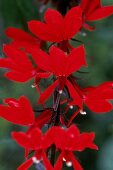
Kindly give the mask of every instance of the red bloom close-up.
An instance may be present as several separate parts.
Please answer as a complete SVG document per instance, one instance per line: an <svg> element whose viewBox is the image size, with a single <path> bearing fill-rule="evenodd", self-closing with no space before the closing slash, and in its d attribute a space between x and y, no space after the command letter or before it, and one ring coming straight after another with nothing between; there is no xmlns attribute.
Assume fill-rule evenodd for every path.
<svg viewBox="0 0 113 170"><path fill-rule="evenodd" d="M113 106L111 102L110 104L110 100L113 100L113 82L105 82L107 83L102 83L102 84L96 87L89 87L81 89L76 85L78 84L74 84L75 89L77 90L81 97L81 99L91 111L98 113L105 113L111 111L113 108ZM73 105L74 103L74 101L70 103ZM76 102L76 96L75 98L75 104Z"/></svg>
<svg viewBox="0 0 113 170"><path fill-rule="evenodd" d="M95 134L93 132L89 133L80 133L79 129L76 126L72 125L74 126L69 126L71 127L65 130L59 130L58 128L58 136L60 136L60 141L58 137L55 139L56 147L60 149L61 151L61 152L57 161L56 164L55 168L61 170L62 168L62 161L66 162L67 166L73 166L73 169L76 170L81 170L83 169L77 159L75 155L74 156L74 152L80 152L86 149L87 148L98 150L98 147L93 143L94 137L95 139Z"/></svg>
<svg viewBox="0 0 113 170"><path fill-rule="evenodd" d="M46 140L44 140L44 136L40 130L41 129L35 128L34 129L29 132L31 133L17 132L12 132L12 136L14 140L16 140L19 145L25 148L25 151L26 149L28 153L31 151L35 152L33 156L22 164L22 166L21 164L19 168L18 166L18 170L27 170L34 162L35 164L34 160L37 160L38 163L43 160L45 166L47 170L52 170L52 166L49 161L46 155L45 150L49 147L51 143L49 143L48 142L46 137ZM49 139L52 136L48 136L48 141ZM46 143L46 147L42 146ZM48 144L47 146L47 142Z"/></svg>
<svg viewBox="0 0 113 170"><path fill-rule="evenodd" d="M42 22L34 20L29 22L28 21L28 26L31 32L36 36L42 40L46 41L55 42L60 42L62 41L71 39L76 33L78 33L82 25L82 11L80 7L75 7L71 9L67 13L64 18L59 12L55 10L49 9L45 12L45 17L44 15L45 21L46 22Z"/></svg>
<svg viewBox="0 0 113 170"><path fill-rule="evenodd" d="M49 55L42 51L43 50L34 51L32 52L33 58L40 69L41 69L52 75L54 75L56 79L56 81L45 90L41 95L39 101L39 103L41 103L45 102L57 86L60 89L57 89L61 92L64 88L66 85L69 90L70 94L74 94L73 93L76 95L76 101L78 105L81 105L80 97L79 96L74 89L68 78L71 74L78 70L82 67L87 65L85 57L85 53L84 46L80 46L72 50L69 55L66 55L65 52L54 46L52 46L49 51ZM44 78L44 75L46 74L40 73L37 75L42 78Z"/></svg>
<svg viewBox="0 0 113 170"><path fill-rule="evenodd" d="M92 27L86 23L87 21L90 22L100 20L105 18L113 14L113 5L109 6L102 6L101 1L102 0L81 0L81 1L80 5L83 13L83 22L84 22L83 24L84 28L89 29L87 30L91 30L94 28Z"/></svg>
<svg viewBox="0 0 113 170"><path fill-rule="evenodd" d="M82 105L83 103L82 107L78 107L78 108L75 112L70 119L69 123L68 121L68 127L72 122L72 120L76 117L79 112L82 114L86 114L87 113L83 111L84 107L84 103L88 108L90 110L98 114L101 114L109 112L113 110L113 106L111 100L113 100L113 82L109 82L103 83L96 87L90 87L92 86L85 88L83 88L83 89L78 86L77 83L72 80L72 83L75 89L78 92L80 99L81 97ZM75 96L73 92L73 101L68 103L72 108L75 104L76 107L76 94Z"/></svg>
<svg viewBox="0 0 113 170"><path fill-rule="evenodd" d="M18 144L26 149L34 151L34 156L28 160L21 165L18 169L21 170L28 169L33 163L34 157L37 161L38 163L44 161L45 163L45 167L47 170L52 169L57 170L61 170L62 168L62 163L63 159L65 162L66 160L67 166L72 162L74 169L82 170L82 168L81 166L75 157L73 151L78 151L80 152L87 148L94 149L98 150L98 148L93 142L95 135L93 132L89 133L80 133L79 129L75 126L73 125L68 129L64 129L60 127L53 127L50 129L43 135L39 129L34 129L29 133L17 132L13 132L12 135L13 138ZM45 154L46 151L53 143L56 147L56 151L58 150L62 151L61 152L58 158L54 167L52 167Z"/></svg>

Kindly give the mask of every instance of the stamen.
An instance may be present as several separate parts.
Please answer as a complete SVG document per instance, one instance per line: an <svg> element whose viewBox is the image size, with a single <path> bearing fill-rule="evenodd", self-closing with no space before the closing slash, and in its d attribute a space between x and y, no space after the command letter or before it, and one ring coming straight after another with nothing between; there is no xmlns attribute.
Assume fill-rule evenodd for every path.
<svg viewBox="0 0 113 170"><path fill-rule="evenodd" d="M82 36L86 37L84 36L87 36L87 33L83 32L82 35Z"/></svg>
<svg viewBox="0 0 113 170"><path fill-rule="evenodd" d="M74 108L73 105L70 105L69 108L72 109Z"/></svg>
<svg viewBox="0 0 113 170"><path fill-rule="evenodd" d="M68 128L64 125L60 127L65 130L66 129ZM64 159L65 159L65 158L64 157Z"/></svg>
<svg viewBox="0 0 113 170"><path fill-rule="evenodd" d="M63 156L63 161L66 162L66 160Z"/></svg>
<svg viewBox="0 0 113 170"><path fill-rule="evenodd" d="M63 92L63 90L59 90L59 94L62 94Z"/></svg>
<svg viewBox="0 0 113 170"><path fill-rule="evenodd" d="M36 157L32 157L32 159L35 164L39 164L40 162L40 160L36 160L38 159Z"/></svg>
<svg viewBox="0 0 113 170"><path fill-rule="evenodd" d="M32 84L31 87L31 88L35 88L37 85Z"/></svg>
<svg viewBox="0 0 113 170"><path fill-rule="evenodd" d="M80 114L84 115L88 114L82 110L80 110Z"/></svg>
<svg viewBox="0 0 113 170"><path fill-rule="evenodd" d="M69 167L73 166L72 165L72 162L68 162L65 164Z"/></svg>
<svg viewBox="0 0 113 170"><path fill-rule="evenodd" d="M83 36L84 37L88 36L87 35L87 33L85 32L80 32L79 34Z"/></svg>

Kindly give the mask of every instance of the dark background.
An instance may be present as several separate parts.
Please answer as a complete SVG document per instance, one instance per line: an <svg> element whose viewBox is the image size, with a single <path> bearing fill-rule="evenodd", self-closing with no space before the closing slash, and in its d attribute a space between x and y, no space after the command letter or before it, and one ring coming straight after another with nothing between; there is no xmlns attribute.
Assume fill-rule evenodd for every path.
<svg viewBox="0 0 113 170"><path fill-rule="evenodd" d="M103 82L113 80L113 15L108 18L98 22L96 22L96 28L97 28L94 32L90 32L84 31L88 35L85 37L80 36L82 35L78 35L78 39L82 40L87 50L87 59L89 66L85 71L90 73L80 75L83 79L79 82L82 86L97 85ZM109 113L101 115L92 113L87 109L87 116L78 116L75 121L79 128L83 131L95 131L96 135L95 143L99 146L99 151L94 151L88 149L78 155L79 159L85 170L113 170L113 111ZM34 19L39 19L39 12L38 8L39 6L36 0L0 0L0 53L1 57L3 56L2 49L2 45L9 41L5 35L4 30L10 26L22 28L27 31L27 21ZM24 153L22 149L11 139L10 132L13 130L21 129L19 126L15 126L0 118L0 170L15 170L20 163L24 160ZM32 81L23 84L11 82L3 76L4 71L2 68L0 71L0 103L5 98L9 97L13 97L17 98L21 95L27 96L33 105L36 104L37 98L38 100L38 95L35 88L31 89ZM113 0L102 0L103 4L113 4Z"/></svg>

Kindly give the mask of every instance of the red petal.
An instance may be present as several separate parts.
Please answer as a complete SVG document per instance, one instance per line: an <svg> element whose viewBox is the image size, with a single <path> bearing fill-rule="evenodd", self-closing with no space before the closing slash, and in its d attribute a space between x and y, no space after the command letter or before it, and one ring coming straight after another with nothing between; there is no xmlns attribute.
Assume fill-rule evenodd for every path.
<svg viewBox="0 0 113 170"><path fill-rule="evenodd" d="M61 14L56 10L50 9L51 8L47 9L47 10L44 17L47 24L50 24L52 26L53 25L55 27L59 27L60 28L62 24L63 20L63 18Z"/></svg>
<svg viewBox="0 0 113 170"><path fill-rule="evenodd" d="M7 57L8 56L15 64L16 62L17 67L20 67L20 69L24 69L24 67L26 67L25 70L27 69L32 70L33 69L32 64L31 62L23 51L18 50L14 48L9 45L4 45L4 46L3 50ZM22 65L23 68L21 68Z"/></svg>
<svg viewBox="0 0 113 170"><path fill-rule="evenodd" d="M32 158L29 159L22 164L16 169L19 170L29 170L27 169L31 167L33 163Z"/></svg>
<svg viewBox="0 0 113 170"><path fill-rule="evenodd" d="M9 45L15 48L16 49L18 49L24 51L28 54L31 54L32 50L32 49L36 49L37 50L41 45L41 43L37 45L38 44L33 44L32 42L30 43L31 42L19 41L12 41L12 43L11 41Z"/></svg>
<svg viewBox="0 0 113 170"><path fill-rule="evenodd" d="M12 107L16 107L19 106L19 101L17 99L13 98L6 98L5 100L4 98L4 103L5 103Z"/></svg>
<svg viewBox="0 0 113 170"><path fill-rule="evenodd" d="M53 73L57 76L65 74L65 67L67 59L67 57L63 51L58 48L54 46L53 45L50 49L50 58L49 56L51 65L52 66L51 71L51 72L55 72Z"/></svg>
<svg viewBox="0 0 113 170"><path fill-rule="evenodd" d="M100 0L92 0L94 1L88 0L82 0L81 3L81 7L83 11L84 18L87 20L88 17L96 10L100 8L101 8L101 4Z"/></svg>
<svg viewBox="0 0 113 170"><path fill-rule="evenodd" d="M19 98L19 103L22 108L24 108L25 111L27 111L27 115L28 115L28 113L30 113L31 116L31 121L33 119L34 120L34 118L32 118L32 117L34 117L34 114L31 106L29 100L25 96L22 96ZM29 112L28 112L29 111Z"/></svg>
<svg viewBox="0 0 113 170"><path fill-rule="evenodd" d="M38 126L39 128L43 128L41 127L45 125L44 124L48 123L51 119L52 117L52 111L50 110L46 110L39 115L38 116L36 119L35 123L37 127Z"/></svg>
<svg viewBox="0 0 113 170"><path fill-rule="evenodd" d="M90 91L91 92L97 88L93 86L89 86L87 87L82 89L82 91L86 93L87 95Z"/></svg>
<svg viewBox="0 0 113 170"><path fill-rule="evenodd" d="M113 88L113 81L107 81L109 82L105 82L103 83L98 86L97 87L98 90L101 90L99 89L104 90L106 88Z"/></svg>
<svg viewBox="0 0 113 170"><path fill-rule="evenodd" d="M80 135L80 132L78 128L76 127L78 126L73 125L69 127L66 132L67 135L70 136L73 134L76 136Z"/></svg>
<svg viewBox="0 0 113 170"><path fill-rule="evenodd" d="M100 99L100 98L105 99L105 95L106 97L107 100L107 96L109 100L110 96L109 97L110 93L110 90L112 94L113 88L112 90L113 86L113 82L111 81L112 82L107 82L103 83L98 86L94 87L88 87L83 89L87 95L87 97L93 98ZM102 98L101 96L102 94Z"/></svg>
<svg viewBox="0 0 113 170"><path fill-rule="evenodd" d="M32 50L32 56L36 64L37 64L39 68L45 71L49 71L50 67L50 64L49 55L44 52L45 51L39 50Z"/></svg>
<svg viewBox="0 0 113 170"><path fill-rule="evenodd" d="M69 120L68 125L67 123L67 127L69 127L73 120L78 114L80 111L80 109L74 112Z"/></svg>
<svg viewBox="0 0 113 170"><path fill-rule="evenodd" d="M107 99L111 99L112 101L113 97L113 89L106 89L103 91L99 91L101 92L96 94L99 94L94 96L96 101L97 98L98 100Z"/></svg>
<svg viewBox="0 0 113 170"><path fill-rule="evenodd" d="M76 91L72 84L67 80L66 84L69 90L70 94L70 95L74 101L74 104L76 100L76 105L80 106L81 109L82 105L82 100L79 95Z"/></svg>
<svg viewBox="0 0 113 170"><path fill-rule="evenodd" d="M89 9L87 8L91 2L91 0L81 0L81 1L80 5L83 11L85 12Z"/></svg>
<svg viewBox="0 0 113 170"><path fill-rule="evenodd" d="M80 46L76 48L74 48L68 56L67 61L67 66L66 71L67 69L67 74L69 75L78 70L83 66L87 66L85 55L85 50L83 45L81 46Z"/></svg>
<svg viewBox="0 0 113 170"><path fill-rule="evenodd" d="M41 39L46 41L57 42L62 41L63 39L63 35L62 37L63 30L62 26L63 22L63 19L61 15L58 11L54 10L48 9L45 14L45 19L47 24L45 24L41 22L37 21L33 21L29 22L29 28L31 31L32 32Z"/></svg>
<svg viewBox="0 0 113 170"><path fill-rule="evenodd" d="M28 25L29 29L31 32L42 40L46 40L46 36L47 37L49 36L45 34L47 34L47 29L46 24L39 21L31 20L33 21L28 22Z"/></svg>
<svg viewBox="0 0 113 170"><path fill-rule="evenodd" d="M8 100L7 98L6 102L8 102L9 106L0 105L0 116L5 119L15 124L24 125L29 125L34 123L34 114L31 107L29 102L28 99L23 96L21 97L20 98L18 102L14 102L14 100L10 99Z"/></svg>
<svg viewBox="0 0 113 170"><path fill-rule="evenodd" d="M28 24L28 26L31 32L42 40L47 41L54 42L58 42L62 40L64 38L61 38L62 33L61 35L58 35L58 33L60 34L58 31L57 33L58 29L56 30L53 25L51 26L50 24L50 26L46 24L39 21L30 21Z"/></svg>
<svg viewBox="0 0 113 170"><path fill-rule="evenodd" d="M95 137L95 133L91 132L92 133L83 133L78 136L78 138L76 138L76 142L75 143L72 147L73 147L73 150L80 151L82 151L87 148L94 149L98 150L98 148L93 142L93 141Z"/></svg>
<svg viewBox="0 0 113 170"><path fill-rule="evenodd" d="M104 6L106 7L102 7L96 10L90 15L87 17L87 21L91 21L100 20L109 16L113 14L113 6Z"/></svg>
<svg viewBox="0 0 113 170"><path fill-rule="evenodd" d="M48 9L45 14L45 19L46 23L43 23L39 21L33 21L29 22L29 28L31 31L32 32L41 39L47 41L55 42L59 42L61 41L70 39L76 32L78 32L82 24L82 13L80 7L76 7L72 9L71 9L67 14L63 20L63 18L59 12L55 10ZM76 23L75 21L76 19ZM64 31L65 29L65 33Z"/></svg>
<svg viewBox="0 0 113 170"><path fill-rule="evenodd" d="M12 138L22 147L26 148L27 149L34 149L34 147L32 147L32 145L26 133L22 132L12 132L11 135L12 133Z"/></svg>
<svg viewBox="0 0 113 170"><path fill-rule="evenodd" d="M96 100L111 99L112 101L113 97L113 89L112 88L108 88L102 89L101 87L99 92L98 86L96 89L96 87L94 88L91 89L93 90L89 89L84 89L84 90L87 95L87 97L90 97L88 98ZM85 91L86 90L88 91Z"/></svg>
<svg viewBox="0 0 113 170"><path fill-rule="evenodd" d="M53 127L49 129L46 133L45 135L44 133L44 139L43 142L44 140L43 145L43 149L45 149L49 147L54 143L55 139L56 131L56 127Z"/></svg>
<svg viewBox="0 0 113 170"><path fill-rule="evenodd" d="M51 73L47 73L46 72L42 73L37 73L37 77L42 78L47 78L51 76Z"/></svg>
<svg viewBox="0 0 113 170"><path fill-rule="evenodd" d="M83 25L83 27L89 31L94 31L95 30L95 26L92 26L84 22Z"/></svg>
<svg viewBox="0 0 113 170"><path fill-rule="evenodd" d="M53 170L53 168L45 153L43 153L43 160L46 170Z"/></svg>
<svg viewBox="0 0 113 170"><path fill-rule="evenodd" d="M93 100L88 99L90 100L86 100L85 103L88 108L92 111L98 113L105 113L111 111L113 108L112 104L110 103L106 100L99 100L95 101Z"/></svg>
<svg viewBox="0 0 113 170"><path fill-rule="evenodd" d="M57 159L56 163L54 167L54 170L61 170L62 169L63 161L64 153L62 152L58 158L58 161Z"/></svg>
<svg viewBox="0 0 113 170"><path fill-rule="evenodd" d="M11 60L8 58L4 58L0 59L0 67L11 69L15 70L16 68L17 70L17 65Z"/></svg>
<svg viewBox="0 0 113 170"><path fill-rule="evenodd" d="M60 81L56 80L53 84L48 87L40 96L38 103L41 104L39 103L43 104L49 97L53 92L58 85L58 82Z"/></svg>
<svg viewBox="0 0 113 170"><path fill-rule="evenodd" d="M5 73L5 76L9 79L13 81L20 82L24 82L29 81L33 76L31 72L31 74L29 73L24 74L26 73L23 74L22 72L10 71L12 72L9 72Z"/></svg>
<svg viewBox="0 0 113 170"><path fill-rule="evenodd" d="M83 169L79 163L76 159L74 155L72 154L74 153L70 153L71 160L73 165L74 170L83 170Z"/></svg>
<svg viewBox="0 0 113 170"><path fill-rule="evenodd" d="M38 39L35 38L28 33L22 30L22 29L10 27L11 28L7 28L6 30L6 34L7 36L15 41L21 41L19 42L23 43L23 41L27 43L28 45L30 43L35 45L39 45Z"/></svg>
<svg viewBox="0 0 113 170"><path fill-rule="evenodd" d="M80 7L74 7L70 9L66 15L64 19L64 40L67 40L73 37L80 29L82 25L82 12Z"/></svg>
<svg viewBox="0 0 113 170"><path fill-rule="evenodd" d="M33 149L35 150L40 148L42 144L42 135L41 131L37 128L33 128L29 133L17 132L12 132L12 136L13 138L18 144L26 149Z"/></svg>

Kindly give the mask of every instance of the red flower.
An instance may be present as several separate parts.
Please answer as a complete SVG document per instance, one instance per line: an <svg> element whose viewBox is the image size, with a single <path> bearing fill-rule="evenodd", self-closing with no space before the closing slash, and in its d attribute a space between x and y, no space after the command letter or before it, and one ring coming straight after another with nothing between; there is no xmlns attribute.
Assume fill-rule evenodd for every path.
<svg viewBox="0 0 113 170"><path fill-rule="evenodd" d="M104 83L96 87L90 87L83 89L84 95L85 93L86 98L84 98L84 102L88 108L94 112L101 113L105 113L111 111L113 109L113 105L110 102L110 100L113 100L113 82L107 82L105 83Z"/></svg>
<svg viewBox="0 0 113 170"><path fill-rule="evenodd" d="M0 117L1 117L15 124L24 125L30 125L34 123L35 121L34 114L32 110L32 108L28 100L28 99L23 96L18 99L20 100L17 100L13 98L8 98L3 101L8 105L0 105Z"/></svg>
<svg viewBox="0 0 113 170"><path fill-rule="evenodd" d="M52 109L46 109L36 117L35 116L31 106L30 103L26 97L22 96L18 99L18 100L14 98L8 98L4 100L4 103L8 104L6 105L0 105L0 117L1 117L15 124L23 125L27 125L29 129L28 128L28 132L34 128L37 127L42 128L44 124L49 123L51 121L52 115L53 114Z"/></svg>
<svg viewBox="0 0 113 170"><path fill-rule="evenodd" d="M113 82L107 82L100 85L96 87L89 87L82 89L74 82L72 83L74 86L74 87L78 93L81 98L82 102L93 112L100 113L105 113L111 111L113 109L113 105L111 104L110 100L113 100ZM83 106L77 110L73 115L68 123L68 127L72 121L79 112L83 113L83 114L86 112L83 112ZM75 98L73 94L73 99L74 99L71 103L70 101L70 105L76 105L76 95Z"/></svg>
<svg viewBox="0 0 113 170"><path fill-rule="evenodd" d="M22 49L20 48L24 48L26 50L24 51L30 52L31 47L32 48L36 48L36 49L40 47L41 41L42 40L38 40L40 39L34 37L28 33L20 29L16 28L15 28L9 27L11 28L6 29L6 35L13 40L12 41L10 44L17 48Z"/></svg>
<svg viewBox="0 0 113 170"><path fill-rule="evenodd" d="M25 53L25 52L15 49L12 47L8 45L5 45L3 49L4 53L6 54L7 58L4 58L0 59L0 67L2 67L10 69L12 71L8 71L5 75L8 79L19 82L25 82L29 80L36 75L36 68L33 67L31 62L30 60Z"/></svg>
<svg viewBox="0 0 113 170"><path fill-rule="evenodd" d="M53 169L52 166L49 161L45 153L45 150L49 147L51 143L49 144L46 137L46 140L44 140L44 136L40 130L41 129L35 128L34 129L30 131L30 133L17 132L13 132L12 135L13 139L16 140L16 141L19 145L23 147L29 151L31 150L35 151L35 152L34 156L33 156L22 164L18 169L19 170L26 170L34 163L38 162L39 163L42 159L47 170L51 170ZM44 144L45 142L47 147L47 148L43 146ZM52 137L48 136L49 137L52 139ZM48 142L48 146L47 144Z"/></svg>
<svg viewBox="0 0 113 170"><path fill-rule="evenodd" d="M36 87L40 94L40 90L37 83L41 80L40 79L37 75L38 72L43 72L44 76L45 77L47 77L51 74L45 73L44 72L45 71L40 70L33 62L32 58L29 58L24 51L23 51L16 49L12 46L8 45L4 45L4 46L3 50L5 54L7 57L8 58L4 58L0 59L0 67L7 68L11 70L9 72L8 70L5 74L6 77L11 80L18 82L24 82L28 81L33 78L34 78L34 87Z"/></svg>
<svg viewBox="0 0 113 170"><path fill-rule="evenodd" d="M45 53L41 50L34 51L32 52L33 58L40 69L41 69L47 72L48 73L55 75L56 79L56 81L46 89L44 93L41 94L39 101L39 103L41 103L45 102L57 86L59 90L59 93L62 93L62 91L65 85L69 90L70 94L75 95L76 95L76 100L78 105L81 105L80 97L79 96L74 89L68 78L71 74L78 70L83 66L87 66L85 58L85 53L84 46L80 46L74 49L67 55L61 50L58 48L54 46L53 46L50 48L49 55ZM39 78L40 77L44 77L43 73L38 73Z"/></svg>
<svg viewBox="0 0 113 170"><path fill-rule="evenodd" d="M81 0L81 4L80 5L83 12L84 27L87 29L89 29L90 30L94 28L90 27L87 23L84 22L86 21L90 21L88 22L99 20L107 17L113 14L113 6L102 6L101 4L101 0L93 0L95 1L87 0Z"/></svg>
<svg viewBox="0 0 113 170"><path fill-rule="evenodd" d="M25 162L17 169L20 170L24 170L26 167L26 170L33 164L34 157L35 157L35 161L36 159L38 163L42 159L47 170L55 169L53 170L61 170L62 166L62 160L63 162L64 158L67 163L67 165L72 162L73 164L74 169L81 170L81 166L80 165L76 159L73 153L73 151L83 151L85 148L98 149L98 148L93 142L95 135L94 133L83 133L81 134L76 126L71 126L70 128L65 130L60 127L53 127L47 131L45 135L44 136L38 128L34 129L28 133L27 134L22 132L13 132L12 135L13 138L18 144L26 149L35 151L34 156ZM54 168L52 166L47 158L45 154L46 150L53 144L55 144L57 149L60 149L61 152L59 157Z"/></svg>
<svg viewBox="0 0 113 170"><path fill-rule="evenodd" d="M82 25L82 15L81 8L79 7L75 7L71 9L67 13L63 19L63 17L58 11L50 9L47 10L45 14L45 23L43 23L39 21L30 21L28 24L28 26L31 32L42 40L46 41L55 42L60 42L66 40L68 40L74 36L79 30Z"/></svg>
<svg viewBox="0 0 113 170"><path fill-rule="evenodd" d="M87 148L94 149L98 150L98 148L93 142L95 135L93 132L89 133L82 133L81 135L79 129L75 126L74 125L69 128L65 130L56 128L58 129L57 130L55 141L56 146L61 152L59 157L57 161L55 166L55 170L61 170L62 168L62 161L66 161L67 166L69 166L73 165L74 170L83 170L83 169L77 160L73 152L77 151L80 152L86 149Z"/></svg>

